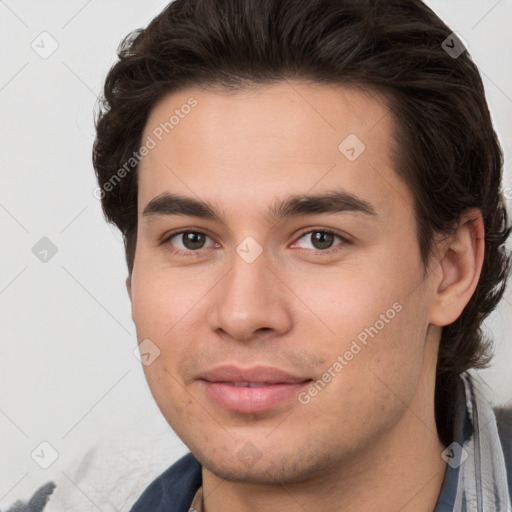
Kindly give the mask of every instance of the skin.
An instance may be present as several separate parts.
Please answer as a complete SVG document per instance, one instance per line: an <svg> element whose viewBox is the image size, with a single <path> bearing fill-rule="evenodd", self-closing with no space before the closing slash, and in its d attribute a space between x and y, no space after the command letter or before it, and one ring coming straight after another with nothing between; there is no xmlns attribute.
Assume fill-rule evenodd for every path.
<svg viewBox="0 0 512 512"><path fill-rule="evenodd" d="M434 376L441 329L459 316L476 287L483 258L483 224L479 212L467 211L455 235L436 238L436 250L425 277L414 227L411 192L395 173L392 150L400 151L393 138L393 120L381 95L359 89L293 82L282 82L234 94L221 90L191 88L164 96L150 113L142 140L193 96L199 104L143 158L139 166L138 231L134 268L127 282L139 342L148 338L161 350L158 359L143 368L152 393L166 420L203 466L204 510L208 512L261 511L433 511L446 470L434 418ZM402 309L305 405L294 397L267 411L249 414L226 410L208 397L198 377L202 371L227 363L249 368L258 365L274 366L305 378L320 379L359 335L397 302ZM300 216L272 222L265 216L270 205L291 195L319 193L342 188L372 204L377 216L351 212ZM166 191L213 203L225 221L175 215L142 216L145 205ZM336 229L348 242L334 237L329 254L315 253L311 232ZM357 160L349 161L337 147L352 132L367 146ZM262 247L262 253L250 264L237 254L236 248L249 235ZM203 249L188 249L181 236L168 237L179 230L198 231L207 234ZM245 448L255 454L250 464L239 455ZM171 253L173 248L193 254L187 256Z"/></svg>

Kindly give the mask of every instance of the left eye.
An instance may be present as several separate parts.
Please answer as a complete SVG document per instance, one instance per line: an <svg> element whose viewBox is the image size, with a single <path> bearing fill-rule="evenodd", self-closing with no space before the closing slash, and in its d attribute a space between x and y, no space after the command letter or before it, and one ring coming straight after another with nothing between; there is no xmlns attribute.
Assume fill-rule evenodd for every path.
<svg viewBox="0 0 512 512"><path fill-rule="evenodd" d="M298 240L299 241L303 239L307 240L308 238L310 241L310 246L308 247L300 246L303 248L325 251L333 247L333 243L336 238L343 242L344 240L341 236L329 231L321 230L315 230L303 234Z"/></svg>

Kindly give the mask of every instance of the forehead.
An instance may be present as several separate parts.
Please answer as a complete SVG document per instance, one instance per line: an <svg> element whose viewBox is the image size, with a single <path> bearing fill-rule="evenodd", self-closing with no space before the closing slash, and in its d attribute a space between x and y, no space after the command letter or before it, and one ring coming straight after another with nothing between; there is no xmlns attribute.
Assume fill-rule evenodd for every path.
<svg viewBox="0 0 512 512"><path fill-rule="evenodd" d="M394 136L393 118L383 95L367 89L285 81L235 92L219 89L190 88L165 95L151 110L142 137L142 141L153 140L154 146L139 164L139 212L149 201L165 191L199 196L212 202L232 203L264 198L271 194L276 196L310 191L323 192L342 186L353 192L361 192L369 201L384 206L397 196L411 205L409 192L394 171L393 155L397 148Z"/></svg>

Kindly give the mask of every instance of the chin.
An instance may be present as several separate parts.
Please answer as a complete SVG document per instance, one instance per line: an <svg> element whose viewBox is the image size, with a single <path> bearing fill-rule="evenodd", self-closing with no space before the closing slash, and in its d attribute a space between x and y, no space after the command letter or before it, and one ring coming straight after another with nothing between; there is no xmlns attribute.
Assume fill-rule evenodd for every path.
<svg viewBox="0 0 512 512"><path fill-rule="evenodd" d="M324 453L312 454L314 453L304 454L302 447L297 447L293 454L275 453L270 459L263 451L252 460L248 457L244 457L244 453L250 453L250 449L243 450L251 443L247 443L245 447L228 455L224 452L206 453L203 449L200 453L196 450L192 452L202 465L205 468L219 478L233 482L257 484L262 485L279 485L300 484L316 478L321 478L323 474L328 474L336 463L332 457Z"/></svg>

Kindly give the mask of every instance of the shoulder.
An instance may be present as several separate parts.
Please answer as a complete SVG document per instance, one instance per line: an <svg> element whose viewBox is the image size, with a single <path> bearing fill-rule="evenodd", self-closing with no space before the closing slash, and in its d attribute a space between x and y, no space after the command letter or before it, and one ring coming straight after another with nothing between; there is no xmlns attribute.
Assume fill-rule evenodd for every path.
<svg viewBox="0 0 512 512"><path fill-rule="evenodd" d="M499 407L495 407L494 410L499 435L501 443L505 453L505 457L512 455L512 408Z"/></svg>
<svg viewBox="0 0 512 512"><path fill-rule="evenodd" d="M200 486L202 482L201 465L191 453L188 453L171 466L151 483L144 491L130 510L130 512L145 512L149 510L153 512L180 512L188 509L197 490Z"/></svg>
<svg viewBox="0 0 512 512"><path fill-rule="evenodd" d="M18 501L7 510L7 512L42 512L50 497L55 487L55 482L49 482L37 490L29 501L25 503Z"/></svg>
<svg viewBox="0 0 512 512"><path fill-rule="evenodd" d="M496 407L494 409L499 437L503 452L507 474L507 480L510 494L512 495L512 408Z"/></svg>

